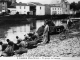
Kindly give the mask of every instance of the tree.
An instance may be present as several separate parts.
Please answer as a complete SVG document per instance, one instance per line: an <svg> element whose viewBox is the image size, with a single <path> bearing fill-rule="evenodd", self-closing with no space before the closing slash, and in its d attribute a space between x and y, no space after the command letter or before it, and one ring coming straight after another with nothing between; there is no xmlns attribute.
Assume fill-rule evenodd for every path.
<svg viewBox="0 0 80 60"><path fill-rule="evenodd" d="M73 2L70 4L70 9L73 9L75 12L77 10L76 5L77 7L77 3Z"/></svg>
<svg viewBox="0 0 80 60"><path fill-rule="evenodd" d="M75 10L73 11L80 10L80 1L77 2L79 3L72 2L70 5L70 9L71 9Z"/></svg>
<svg viewBox="0 0 80 60"><path fill-rule="evenodd" d="M77 10L80 10L80 1L78 2L76 8L77 6Z"/></svg>
<svg viewBox="0 0 80 60"><path fill-rule="evenodd" d="M10 7L12 3L13 2L8 1L7 4L8 8L10 8Z"/></svg>

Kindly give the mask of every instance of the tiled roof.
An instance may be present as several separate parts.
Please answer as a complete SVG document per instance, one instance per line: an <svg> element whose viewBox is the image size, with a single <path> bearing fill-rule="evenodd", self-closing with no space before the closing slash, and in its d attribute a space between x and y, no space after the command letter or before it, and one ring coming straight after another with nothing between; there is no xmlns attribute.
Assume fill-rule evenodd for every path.
<svg viewBox="0 0 80 60"><path fill-rule="evenodd" d="M61 7L60 4L45 4L45 6L56 7Z"/></svg>
<svg viewBox="0 0 80 60"><path fill-rule="evenodd" d="M21 3L17 3L14 5L21 6L27 6L29 4L25 3L23 3L19 2Z"/></svg>
<svg viewBox="0 0 80 60"><path fill-rule="evenodd" d="M27 4L38 5L44 5L38 2L30 2Z"/></svg>
<svg viewBox="0 0 80 60"><path fill-rule="evenodd" d="M52 4L49 6L54 7L61 7L60 4Z"/></svg>
<svg viewBox="0 0 80 60"><path fill-rule="evenodd" d="M37 6L35 5L45 6L56 7L61 7L60 4L43 4L36 2L24 3L20 3L22 2L18 3L15 3L11 5L13 6L17 6L15 5L20 6Z"/></svg>
<svg viewBox="0 0 80 60"><path fill-rule="evenodd" d="M69 4L69 2L67 1L64 3Z"/></svg>
<svg viewBox="0 0 80 60"><path fill-rule="evenodd" d="M16 3L17 6L34 6L38 5L42 6L43 4L35 2L25 3L23 3L19 2L21 3Z"/></svg>
<svg viewBox="0 0 80 60"><path fill-rule="evenodd" d="M13 3L13 4L10 5L12 6L16 6L17 3Z"/></svg>

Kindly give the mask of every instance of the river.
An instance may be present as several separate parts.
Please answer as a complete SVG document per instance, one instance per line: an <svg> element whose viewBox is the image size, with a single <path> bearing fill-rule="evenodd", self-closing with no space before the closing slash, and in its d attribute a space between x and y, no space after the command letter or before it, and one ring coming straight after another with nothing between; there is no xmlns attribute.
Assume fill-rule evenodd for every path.
<svg viewBox="0 0 80 60"><path fill-rule="evenodd" d="M4 42L5 43L6 43L6 39L9 39L15 43L18 42L16 40L16 36L19 36L22 40L24 37L24 35L30 32L30 24L24 24L26 25L22 24L24 25L16 24L12 25L6 24L8 25L4 25L0 26L0 40ZM44 24L44 21L39 20L37 21L36 22L36 30L42 25Z"/></svg>
<svg viewBox="0 0 80 60"><path fill-rule="evenodd" d="M30 24L8 24L0 26L0 40L4 42L5 43L6 43L6 39L9 39L15 43L17 42L16 37L17 36L21 37L20 38L20 39L24 39L24 35L32 31L30 29ZM42 25L44 24L44 21L42 20L37 20L36 23L36 30ZM55 21L52 22L56 25L54 26L62 25L62 22L59 20Z"/></svg>

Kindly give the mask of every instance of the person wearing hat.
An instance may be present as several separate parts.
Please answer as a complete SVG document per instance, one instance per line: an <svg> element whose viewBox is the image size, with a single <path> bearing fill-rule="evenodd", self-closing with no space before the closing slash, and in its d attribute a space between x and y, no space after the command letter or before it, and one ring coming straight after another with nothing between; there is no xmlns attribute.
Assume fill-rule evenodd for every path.
<svg viewBox="0 0 80 60"><path fill-rule="evenodd" d="M22 41L18 40L17 46L19 46L19 49L17 50L15 50L15 54L20 54L28 52L27 51L27 47L26 49L27 45L27 42L23 40Z"/></svg>
<svg viewBox="0 0 80 60"><path fill-rule="evenodd" d="M12 45L13 47L14 43L15 42L13 42L8 39L6 40L8 44L8 45Z"/></svg>

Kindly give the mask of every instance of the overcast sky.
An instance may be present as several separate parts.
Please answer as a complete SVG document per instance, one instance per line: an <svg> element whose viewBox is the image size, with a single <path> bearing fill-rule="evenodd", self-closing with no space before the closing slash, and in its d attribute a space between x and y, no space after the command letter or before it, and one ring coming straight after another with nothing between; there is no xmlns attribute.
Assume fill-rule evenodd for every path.
<svg viewBox="0 0 80 60"><path fill-rule="evenodd" d="M18 2L28 3L29 2L39 2L45 4L56 3L57 1L61 1L59 0L15 0ZM73 1L77 2L80 1L80 0L66 0L70 2L69 3L73 2Z"/></svg>

